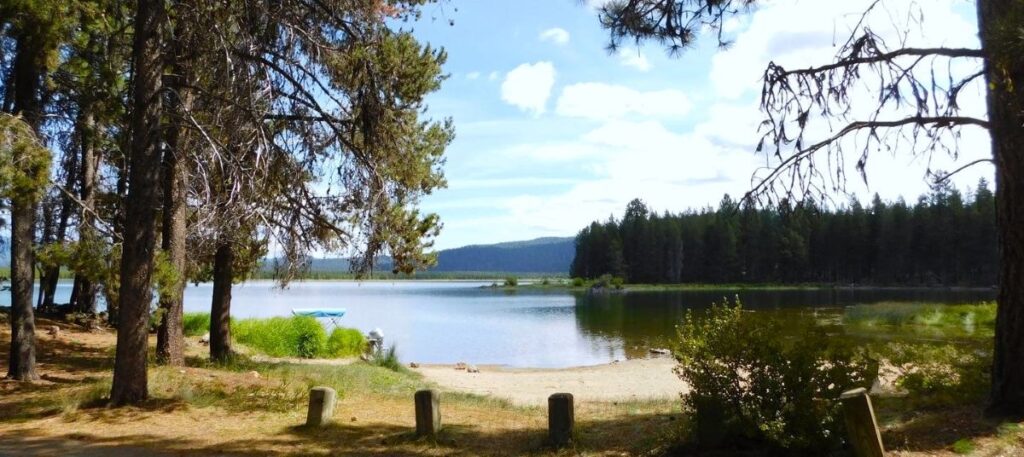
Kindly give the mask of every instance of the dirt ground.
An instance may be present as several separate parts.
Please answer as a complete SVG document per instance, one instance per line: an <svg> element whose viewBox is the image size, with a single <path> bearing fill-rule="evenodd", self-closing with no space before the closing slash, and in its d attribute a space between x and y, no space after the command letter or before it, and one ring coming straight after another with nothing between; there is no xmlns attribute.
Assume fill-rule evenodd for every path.
<svg viewBox="0 0 1024 457"><path fill-rule="evenodd" d="M110 330L92 332L43 319L39 326L39 382L0 381L0 456L273 455L341 455L364 456L418 455L589 455L600 456L654 455L679 434L686 419L679 409L678 394L682 387L671 371L671 358L630 361L601 366L554 370L513 369L482 366L477 374L442 365L417 368L424 378L407 377L403 390L393 392L364 387L342 393L335 412L335 424L315 431L301 426L305 419L305 397L286 398L284 409L262 409L260 404L281 385L306 381L280 378L277 374L212 368L200 362L207 348L191 341L189 368L154 367L150 371L152 400L140 406L116 409L73 402L90 389L108 391L115 337ZM885 420L883 439L893 456L1024 456L1024 424L988 422L974 406L954 411L924 411L896 421ZM551 392L566 390L576 395L577 434L575 447L556 451L546 446L547 416L542 400ZM415 437L412 389L429 386L443 390L442 433L432 441ZM205 403L194 398L201 395L201 385L222 388L226 397ZM0 318L0 355L8 352L9 323ZM62 327L57 337L46 332L54 324ZM322 361L315 367L352 363ZM0 367L6 373L5 356ZM286 364L299 361L273 361Z"/></svg>

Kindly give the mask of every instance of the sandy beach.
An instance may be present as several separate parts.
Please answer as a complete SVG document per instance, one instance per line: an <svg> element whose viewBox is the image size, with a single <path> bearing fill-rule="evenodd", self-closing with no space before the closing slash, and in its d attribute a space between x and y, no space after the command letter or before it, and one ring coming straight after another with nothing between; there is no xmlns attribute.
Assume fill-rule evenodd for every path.
<svg viewBox="0 0 1024 457"><path fill-rule="evenodd" d="M498 366L478 366L480 373L470 373L465 370L457 370L454 365L424 365L414 370L445 390L465 392L502 398L519 405L545 405L549 395L558 392L570 392L579 401L605 401L663 399L677 397L686 387L672 371L676 361L669 356L645 359L636 359L601 365L560 369L513 368Z"/></svg>

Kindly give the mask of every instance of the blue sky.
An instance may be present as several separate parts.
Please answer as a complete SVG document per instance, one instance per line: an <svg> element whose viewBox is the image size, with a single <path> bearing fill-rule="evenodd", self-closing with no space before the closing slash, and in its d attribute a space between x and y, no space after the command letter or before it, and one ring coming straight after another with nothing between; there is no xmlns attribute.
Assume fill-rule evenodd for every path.
<svg viewBox="0 0 1024 457"><path fill-rule="evenodd" d="M842 33L867 1L780 0L764 2L762 8L726 25L735 46L720 52L710 38L677 58L671 58L657 45L627 48L614 55L606 52L607 34L599 26L593 5L571 0L526 0L513 2L454 0L426 8L423 20L413 26L419 39L447 49L449 80L429 98L430 116L454 118L457 137L447 152L445 171L450 186L422 200L422 209L440 214L445 226L435 246L440 249L545 236L571 236L591 220L621 214L627 201L639 196L656 209L674 211L717 204L725 193L740 196L750 187L751 176L766 159L754 153L761 74L769 59L794 67L826 63L837 50L832 44L847 37ZM985 134L967 131L962 141L963 151L958 163L947 157L913 158L909 154L881 155L870 160L867 186L851 173L850 191L863 199L876 191L889 200L901 195L911 200L926 190L925 168L946 169L989 154ZM912 43L957 46L977 45L970 2L961 0L917 1L925 17L924 29L910 37ZM983 165L957 176L956 184L964 189L992 171ZM878 18L878 31L897 23L901 0ZM980 88L972 88L966 110L982 109Z"/></svg>

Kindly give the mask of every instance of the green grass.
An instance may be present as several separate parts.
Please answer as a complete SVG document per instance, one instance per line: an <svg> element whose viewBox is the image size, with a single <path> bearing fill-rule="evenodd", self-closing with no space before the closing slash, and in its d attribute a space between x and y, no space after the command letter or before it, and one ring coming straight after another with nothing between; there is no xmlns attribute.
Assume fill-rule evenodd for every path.
<svg viewBox="0 0 1024 457"><path fill-rule="evenodd" d="M183 326L185 336L201 336L210 330L210 313L185 313L183 317Z"/></svg>
<svg viewBox="0 0 1024 457"><path fill-rule="evenodd" d="M996 312L996 303L987 303L946 305L938 304L902 303L883 303L868 305L859 305L846 308L843 318L843 324L861 327L894 327L910 331L935 330L984 336L992 333L995 324Z"/></svg>
<svg viewBox="0 0 1024 457"><path fill-rule="evenodd" d="M286 412L304 407L309 389L315 386L327 386L335 389L339 396L355 393L369 393L393 397L411 398L414 391L423 387L424 383L419 375L407 370L397 372L361 362L344 365L314 365L256 362L240 355L227 364L216 364L207 360L191 360L189 365L244 373L255 372L262 378L280 381L275 383L256 383L252 385L232 388L217 380L191 376L175 367L155 367L150 371L149 390L151 401L158 402L170 400L194 407L221 407L234 412ZM64 395L46 399L39 407L51 413L62 414L66 420L73 420L82 409L106 405L109 401L110 378L106 376L87 380Z"/></svg>
<svg viewBox="0 0 1024 457"><path fill-rule="evenodd" d="M972 453L976 448L972 440L964 438L957 441L952 445L952 449L954 453L964 455Z"/></svg>
<svg viewBox="0 0 1024 457"><path fill-rule="evenodd" d="M343 328L336 328L331 333L327 341L327 353L335 357L357 356L362 353L366 346L366 340L362 333L357 329Z"/></svg>
<svg viewBox="0 0 1024 457"><path fill-rule="evenodd" d="M393 371L398 372L408 371L402 366L398 358L396 346L393 343L388 349L379 351L373 355L370 360L370 364Z"/></svg>
<svg viewBox="0 0 1024 457"><path fill-rule="evenodd" d="M335 328L330 336L322 325L314 318L306 316L293 316L262 319L243 319L232 323L232 333L236 341L262 353L276 357L329 358L345 357L358 355L365 346L365 340L359 330Z"/></svg>
<svg viewBox="0 0 1024 457"><path fill-rule="evenodd" d="M231 319L231 333L235 341L257 352L274 357L327 358L355 357L361 354L366 346L365 338L359 330L339 327L333 329L329 334L315 318L304 316L243 319ZM183 321L185 336L200 336L209 331L211 316L207 313L185 313Z"/></svg>

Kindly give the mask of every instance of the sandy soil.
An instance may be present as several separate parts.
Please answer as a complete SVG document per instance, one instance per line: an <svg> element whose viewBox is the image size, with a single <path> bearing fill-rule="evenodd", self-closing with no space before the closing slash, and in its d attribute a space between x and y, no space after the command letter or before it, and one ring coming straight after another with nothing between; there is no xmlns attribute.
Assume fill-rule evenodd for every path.
<svg viewBox="0 0 1024 457"><path fill-rule="evenodd" d="M560 392L571 392L577 401L605 401L661 399L677 397L685 387L672 370L676 363L670 356L646 359L637 359L603 365L562 369L519 369L496 366L479 366L480 373L469 373L464 370L458 370L452 365L427 365L414 369L426 378L447 390L466 392L506 399L518 405L545 405L549 394Z"/></svg>

